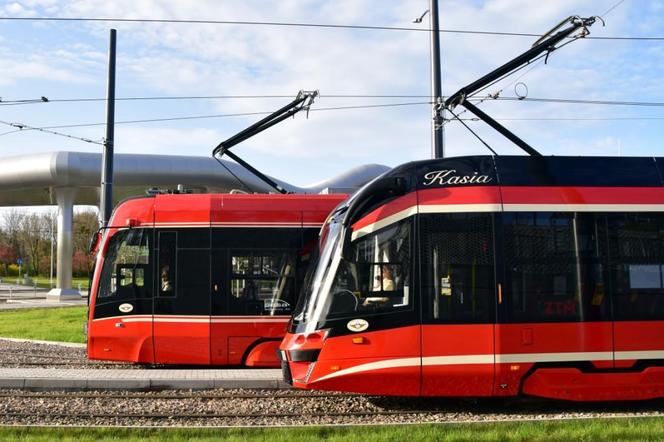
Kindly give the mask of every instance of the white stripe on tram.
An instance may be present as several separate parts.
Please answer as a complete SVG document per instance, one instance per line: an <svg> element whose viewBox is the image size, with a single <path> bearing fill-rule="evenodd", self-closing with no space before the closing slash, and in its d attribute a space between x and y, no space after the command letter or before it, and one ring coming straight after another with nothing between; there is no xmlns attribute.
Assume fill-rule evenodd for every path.
<svg viewBox="0 0 664 442"><path fill-rule="evenodd" d="M529 212L533 211L568 212L659 212L664 211L664 204L504 204L504 212Z"/></svg>
<svg viewBox="0 0 664 442"><path fill-rule="evenodd" d="M664 212L664 204L536 204L513 204L487 203L485 204L429 204L415 205L356 230L352 234L352 241L419 213L475 213L498 212Z"/></svg>
<svg viewBox="0 0 664 442"><path fill-rule="evenodd" d="M615 352L615 360L629 360L652 359L664 359L664 350L656 350L654 351L621 351Z"/></svg>
<svg viewBox="0 0 664 442"><path fill-rule="evenodd" d="M488 354L443 356L415 357L390 359L362 364L328 374L311 382L316 382L356 373L394 368L416 367L421 365L425 367L439 366L462 365L492 364L497 363L513 363L560 362L589 361L614 361L614 352L577 352L510 354ZM653 351L623 351L615 352L615 360L631 360L664 359L664 350L655 350Z"/></svg>
<svg viewBox="0 0 664 442"><path fill-rule="evenodd" d="M351 239L353 241L356 239L392 224L414 215L417 213L417 206L412 206L408 208L361 228L355 231L353 231Z"/></svg>

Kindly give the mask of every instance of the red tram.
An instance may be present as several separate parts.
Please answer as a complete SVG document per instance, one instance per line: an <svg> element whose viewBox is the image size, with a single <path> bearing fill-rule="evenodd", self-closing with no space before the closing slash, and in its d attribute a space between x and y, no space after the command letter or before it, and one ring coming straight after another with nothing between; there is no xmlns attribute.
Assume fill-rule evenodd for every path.
<svg viewBox="0 0 664 442"><path fill-rule="evenodd" d="M425 396L507 396L526 395L569 400L632 400L664 397L664 158L474 156L405 163L365 186L335 210L321 233L319 260L308 280L279 351L285 376L295 387L386 395Z"/></svg>
<svg viewBox="0 0 664 442"><path fill-rule="evenodd" d="M276 350L283 336L320 227L331 211L346 196L340 195L188 195L164 194L127 200L117 207L100 244L90 295L88 326L88 355L90 359L129 361L138 363L279 366Z"/></svg>

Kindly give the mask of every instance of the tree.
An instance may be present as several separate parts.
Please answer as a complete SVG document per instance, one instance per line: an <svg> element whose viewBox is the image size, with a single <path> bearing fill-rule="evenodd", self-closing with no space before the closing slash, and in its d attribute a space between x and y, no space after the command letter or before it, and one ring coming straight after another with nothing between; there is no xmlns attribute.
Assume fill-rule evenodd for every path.
<svg viewBox="0 0 664 442"><path fill-rule="evenodd" d="M99 229L99 223L97 215L94 211L82 211L74 215L73 226L74 236L73 240L74 244L74 273L83 276L89 276L94 262L94 257L88 253L88 249L91 237Z"/></svg>
<svg viewBox="0 0 664 442"><path fill-rule="evenodd" d="M10 264L15 264L18 258L18 254L15 247L9 244L4 243L0 243L0 262L4 267L4 275L8 275L8 268Z"/></svg>
<svg viewBox="0 0 664 442"><path fill-rule="evenodd" d="M18 236L22 250L24 254L23 258L26 263L26 270L30 266L35 275L40 274L42 269L40 267L42 257L48 253L49 242L50 238L50 218L46 215L33 213L31 214L24 214L20 219L18 231Z"/></svg>

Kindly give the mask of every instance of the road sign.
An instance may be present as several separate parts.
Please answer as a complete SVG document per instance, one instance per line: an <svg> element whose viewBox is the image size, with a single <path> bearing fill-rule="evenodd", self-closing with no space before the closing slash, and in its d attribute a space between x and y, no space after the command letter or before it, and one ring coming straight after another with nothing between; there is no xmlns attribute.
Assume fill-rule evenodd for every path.
<svg viewBox="0 0 664 442"><path fill-rule="evenodd" d="M22 258L18 258L16 262L18 266L19 265L22 265L23 263L23 262Z"/></svg>

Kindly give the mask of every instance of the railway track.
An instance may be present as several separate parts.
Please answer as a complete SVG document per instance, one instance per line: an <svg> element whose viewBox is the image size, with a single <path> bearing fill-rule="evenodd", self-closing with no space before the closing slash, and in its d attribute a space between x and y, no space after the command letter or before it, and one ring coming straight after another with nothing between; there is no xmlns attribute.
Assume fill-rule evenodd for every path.
<svg viewBox="0 0 664 442"><path fill-rule="evenodd" d="M345 424L378 424L478 422L495 422L511 420L550 420L613 417L664 417L664 401L614 404L582 404L541 401L515 401L508 405L492 401L475 402L450 399L442 400L398 399L320 392L265 390L223 390L200 392L178 391L115 393L103 392L34 392L5 390L0 392L0 425L156 426L263 426Z"/></svg>

